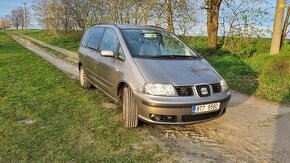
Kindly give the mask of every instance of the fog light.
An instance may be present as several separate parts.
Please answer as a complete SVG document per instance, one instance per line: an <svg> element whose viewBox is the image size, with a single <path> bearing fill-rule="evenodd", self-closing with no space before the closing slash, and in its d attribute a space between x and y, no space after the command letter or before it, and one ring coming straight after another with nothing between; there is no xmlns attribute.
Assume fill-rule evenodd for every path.
<svg viewBox="0 0 290 163"><path fill-rule="evenodd" d="M150 119L154 121L165 122L176 122L177 120L177 116L175 115L161 115L153 114L149 114Z"/></svg>
<svg viewBox="0 0 290 163"><path fill-rule="evenodd" d="M173 116L167 116L167 120L172 120L173 118Z"/></svg>
<svg viewBox="0 0 290 163"><path fill-rule="evenodd" d="M160 121L161 119L161 115L150 114L150 118L154 121Z"/></svg>

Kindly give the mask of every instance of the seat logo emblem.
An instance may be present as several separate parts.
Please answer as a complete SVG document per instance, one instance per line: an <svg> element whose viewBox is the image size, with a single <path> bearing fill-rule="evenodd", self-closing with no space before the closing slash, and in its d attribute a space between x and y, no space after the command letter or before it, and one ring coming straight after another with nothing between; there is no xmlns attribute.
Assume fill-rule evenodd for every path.
<svg viewBox="0 0 290 163"><path fill-rule="evenodd" d="M203 95L207 95L209 93L207 88L203 87L205 88L201 88L201 94Z"/></svg>

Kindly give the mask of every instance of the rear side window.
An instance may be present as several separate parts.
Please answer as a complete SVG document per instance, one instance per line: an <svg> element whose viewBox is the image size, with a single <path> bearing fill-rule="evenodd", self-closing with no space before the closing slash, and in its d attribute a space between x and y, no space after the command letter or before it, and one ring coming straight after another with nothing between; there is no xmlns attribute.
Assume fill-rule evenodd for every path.
<svg viewBox="0 0 290 163"><path fill-rule="evenodd" d="M92 33L89 39L88 43L88 47L93 49L98 50L98 47L104 30L104 28L93 28L92 31Z"/></svg>
<svg viewBox="0 0 290 163"><path fill-rule="evenodd" d="M83 36L81 44L81 46L86 47L91 33L92 32L92 28L89 28L85 33Z"/></svg>
<svg viewBox="0 0 290 163"><path fill-rule="evenodd" d="M114 52L115 53L117 52L119 44L118 38L114 30L110 28L107 28L104 34L101 45L100 46L100 50L110 50Z"/></svg>

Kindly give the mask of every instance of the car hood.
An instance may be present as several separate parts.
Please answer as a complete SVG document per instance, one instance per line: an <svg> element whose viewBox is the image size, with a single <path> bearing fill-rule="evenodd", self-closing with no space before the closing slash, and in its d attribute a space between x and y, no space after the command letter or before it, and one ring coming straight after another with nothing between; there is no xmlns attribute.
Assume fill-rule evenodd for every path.
<svg viewBox="0 0 290 163"><path fill-rule="evenodd" d="M205 83L217 83L222 79L218 73L209 65L205 59L186 60L178 59L151 59L133 58L139 70L142 74L146 81L146 82L159 83L168 83L172 84L176 86L181 86L198 84Z"/></svg>

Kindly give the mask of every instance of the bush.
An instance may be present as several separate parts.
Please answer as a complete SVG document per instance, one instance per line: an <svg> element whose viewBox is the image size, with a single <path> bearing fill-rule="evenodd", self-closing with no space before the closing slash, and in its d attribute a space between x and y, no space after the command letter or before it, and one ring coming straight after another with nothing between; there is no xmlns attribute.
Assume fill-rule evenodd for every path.
<svg viewBox="0 0 290 163"><path fill-rule="evenodd" d="M229 41L228 41L224 47L239 57L244 58L248 58L254 56L254 55L263 54L268 52L270 48L270 39L262 38L228 38Z"/></svg>

